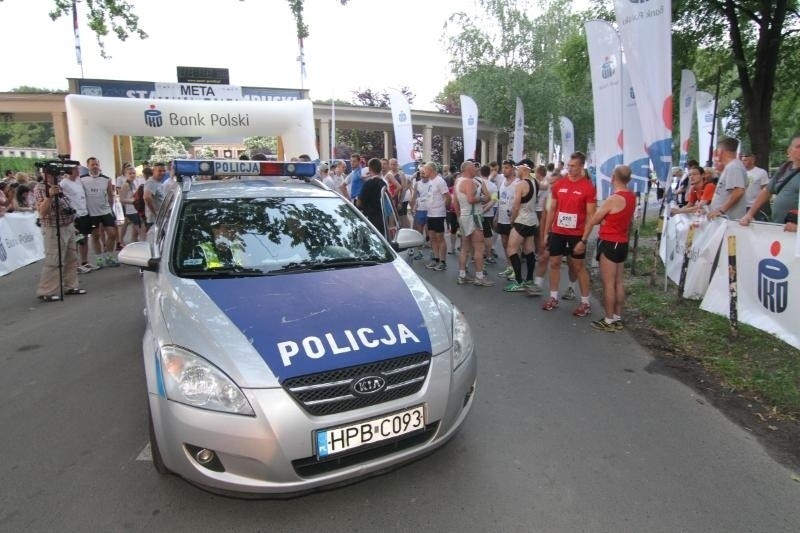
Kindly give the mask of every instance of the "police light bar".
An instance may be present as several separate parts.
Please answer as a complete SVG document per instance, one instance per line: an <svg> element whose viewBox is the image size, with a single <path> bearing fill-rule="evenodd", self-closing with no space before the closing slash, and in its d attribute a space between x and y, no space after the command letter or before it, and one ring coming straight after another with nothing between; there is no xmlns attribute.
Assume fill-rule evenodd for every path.
<svg viewBox="0 0 800 533"><path fill-rule="evenodd" d="M313 177L316 173L316 164L312 162L285 162L230 160L174 160L174 168L176 176L207 176L211 177L232 176L289 176L305 178Z"/></svg>

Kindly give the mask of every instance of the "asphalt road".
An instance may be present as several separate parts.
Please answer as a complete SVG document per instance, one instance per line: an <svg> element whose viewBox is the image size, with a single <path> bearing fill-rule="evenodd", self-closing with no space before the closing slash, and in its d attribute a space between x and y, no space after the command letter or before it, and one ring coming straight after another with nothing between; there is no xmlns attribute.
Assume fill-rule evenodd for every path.
<svg viewBox="0 0 800 533"><path fill-rule="evenodd" d="M416 268L466 312L472 325L480 358L477 402L462 431L450 443L431 456L393 472L343 488L287 501L242 501L208 494L173 476L161 477L142 456L147 444L144 385L140 349L143 322L140 280L134 268L105 269L81 277L88 296L69 296L64 303L38 303L33 295L40 266L34 264L0 279L0 451L0 531L540 531L704 531L800 531L800 485L797 474L774 462L747 431L739 428L677 381L648 371L652 358L626 333L603 333L592 331L588 320L571 317L571 305L550 313L539 310L538 300L492 288L455 285L455 264L446 272L427 272L418 262Z"/></svg>

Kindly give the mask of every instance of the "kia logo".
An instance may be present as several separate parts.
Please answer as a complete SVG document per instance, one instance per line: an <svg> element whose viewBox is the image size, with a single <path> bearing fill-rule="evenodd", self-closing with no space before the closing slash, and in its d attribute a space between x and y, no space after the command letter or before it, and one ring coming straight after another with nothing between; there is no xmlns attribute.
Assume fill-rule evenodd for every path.
<svg viewBox="0 0 800 533"><path fill-rule="evenodd" d="M385 389L386 385L386 381L383 377L377 376L365 376L358 379L352 386L352 391L358 395L369 395L377 393Z"/></svg>

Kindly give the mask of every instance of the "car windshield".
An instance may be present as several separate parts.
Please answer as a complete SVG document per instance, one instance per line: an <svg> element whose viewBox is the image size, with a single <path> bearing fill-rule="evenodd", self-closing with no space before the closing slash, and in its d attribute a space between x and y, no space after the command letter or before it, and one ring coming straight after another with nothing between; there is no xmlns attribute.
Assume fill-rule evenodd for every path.
<svg viewBox="0 0 800 533"><path fill-rule="evenodd" d="M394 260L394 256L389 247L358 215L352 206L338 198L233 198L229 199L203 199L187 200L183 205L178 224L172 258L173 269L177 275L187 277L236 277L286 274L311 270L367 266Z"/></svg>

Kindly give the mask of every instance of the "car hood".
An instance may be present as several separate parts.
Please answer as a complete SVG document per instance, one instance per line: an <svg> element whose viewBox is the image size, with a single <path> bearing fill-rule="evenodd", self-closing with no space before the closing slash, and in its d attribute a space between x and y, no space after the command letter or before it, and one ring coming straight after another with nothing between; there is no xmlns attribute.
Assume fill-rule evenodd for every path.
<svg viewBox="0 0 800 533"><path fill-rule="evenodd" d="M394 262L362 267L307 272L274 276L191 280L175 278L174 293L162 300L162 311L167 323L171 342L194 351L219 367L244 388L275 387L286 379L422 352L437 354L451 347L451 325L440 308L443 304L401 259Z"/></svg>

